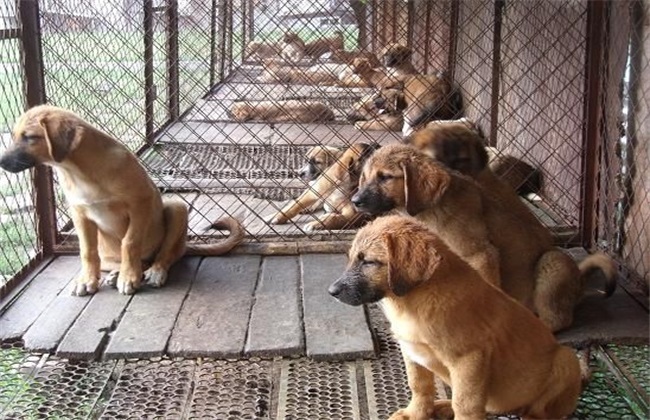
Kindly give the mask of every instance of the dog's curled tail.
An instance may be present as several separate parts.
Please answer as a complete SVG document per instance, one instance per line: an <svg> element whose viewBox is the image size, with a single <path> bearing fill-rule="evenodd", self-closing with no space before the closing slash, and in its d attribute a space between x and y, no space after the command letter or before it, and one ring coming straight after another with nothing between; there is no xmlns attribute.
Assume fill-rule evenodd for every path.
<svg viewBox="0 0 650 420"><path fill-rule="evenodd" d="M617 269L615 264L611 257L602 252L597 252L590 255L578 264L581 276L585 285L587 279L593 275L597 275L599 279L603 278L605 285L604 289L598 291L606 297L611 296L615 291L617 283L616 281Z"/></svg>
<svg viewBox="0 0 650 420"><path fill-rule="evenodd" d="M221 255L230 251L242 242L245 236L245 231L240 222L240 221L232 217L225 217L212 223L208 228L229 230L230 235L222 241L212 244L189 244L186 250L186 254L203 255Z"/></svg>

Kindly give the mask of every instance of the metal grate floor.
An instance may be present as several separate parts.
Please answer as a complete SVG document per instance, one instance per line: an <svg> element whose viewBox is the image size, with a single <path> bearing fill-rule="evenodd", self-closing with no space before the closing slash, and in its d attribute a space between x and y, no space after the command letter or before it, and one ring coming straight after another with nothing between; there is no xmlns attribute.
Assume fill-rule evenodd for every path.
<svg viewBox="0 0 650 420"><path fill-rule="evenodd" d="M323 362L302 358L290 358L231 360L167 358L97 362L72 362L52 356L26 352L19 343L0 345L0 419L42 418L103 419L148 418L281 419L384 419L408 402L409 395L399 349L388 333L386 322L377 308L370 307L369 313L381 354L377 359L342 362ZM582 396L574 419L623 419L648 418L648 346L604 346L593 350L590 362L593 370L593 379ZM449 390L441 382L437 386L439 397L447 397ZM495 417L500 419L515 418L510 416Z"/></svg>

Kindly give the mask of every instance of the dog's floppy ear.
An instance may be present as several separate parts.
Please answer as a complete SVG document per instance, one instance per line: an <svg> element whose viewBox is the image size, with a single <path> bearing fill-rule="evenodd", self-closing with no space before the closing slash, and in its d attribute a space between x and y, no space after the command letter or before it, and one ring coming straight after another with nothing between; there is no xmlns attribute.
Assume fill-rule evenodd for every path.
<svg viewBox="0 0 650 420"><path fill-rule="evenodd" d="M39 125L43 128L44 136L50 155L55 162L61 162L76 145L78 136L78 129L70 120L59 118L43 117L38 121Z"/></svg>
<svg viewBox="0 0 650 420"><path fill-rule="evenodd" d="M415 161L401 162L404 180L404 196L406 212L410 215L416 215L427 208L432 206L445 192L451 180L450 174L439 166L432 162L421 162L424 163L416 166L419 173L415 174Z"/></svg>
<svg viewBox="0 0 650 420"><path fill-rule="evenodd" d="M414 238L410 235L402 236L386 234L384 238L388 256L388 277L387 282L390 289L396 296L404 296L418 284L430 279L442 259L439 253L432 247L421 248L416 252L410 252L420 244L412 243L420 238Z"/></svg>

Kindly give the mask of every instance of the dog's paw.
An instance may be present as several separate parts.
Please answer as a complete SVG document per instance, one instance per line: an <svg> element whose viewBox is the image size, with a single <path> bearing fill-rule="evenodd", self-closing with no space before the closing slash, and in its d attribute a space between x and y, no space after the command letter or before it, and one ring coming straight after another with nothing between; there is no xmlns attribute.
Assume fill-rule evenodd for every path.
<svg viewBox="0 0 650 420"><path fill-rule="evenodd" d="M113 270L108 273L104 278L104 283L109 286L114 288L117 286L117 282L119 275L119 270Z"/></svg>
<svg viewBox="0 0 650 420"><path fill-rule="evenodd" d="M156 288L161 287L165 284L167 277L167 271L162 269L158 268L151 267L144 272L144 282L150 286Z"/></svg>
<svg viewBox="0 0 650 420"><path fill-rule="evenodd" d="M75 285L73 289L71 294L74 296L85 296L89 294L94 294L98 290L97 281L83 282L78 281Z"/></svg>
<svg viewBox="0 0 650 420"><path fill-rule="evenodd" d="M389 418L389 420L409 420L413 418L407 413L406 409L401 409L393 413Z"/></svg>
<svg viewBox="0 0 650 420"><path fill-rule="evenodd" d="M140 287L141 279L142 275L124 275L124 272L121 271L117 279L117 286L118 292L122 294L129 295L133 294Z"/></svg>
<svg viewBox="0 0 650 420"><path fill-rule="evenodd" d="M287 223L287 219L281 214L283 213L278 213L273 215L265 217L264 221L269 224L283 224Z"/></svg>
<svg viewBox="0 0 650 420"><path fill-rule="evenodd" d="M311 221L313 222L306 223L303 227L303 231L306 232L313 232L317 230L322 230L325 228L324 227L320 221Z"/></svg>

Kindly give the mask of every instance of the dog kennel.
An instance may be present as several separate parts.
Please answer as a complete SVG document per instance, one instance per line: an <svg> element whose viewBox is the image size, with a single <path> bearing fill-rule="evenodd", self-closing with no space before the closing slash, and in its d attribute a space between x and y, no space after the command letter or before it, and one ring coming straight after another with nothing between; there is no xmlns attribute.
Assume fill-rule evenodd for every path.
<svg viewBox="0 0 650 420"><path fill-rule="evenodd" d="M345 49L378 53L390 42L410 46L414 66L421 73L445 73L461 94L464 115L479 125L491 148L523 160L541 172L541 190L523 200L552 231L558 245L606 251L620 264L622 286L646 307L650 272L650 68L649 4L640 0L541 0L519 1L495 0L300 0L19 0L2 5L0 43L2 86L0 109L3 149L11 142L11 125L25 108L45 102L72 110L115 137L137 154L162 193L183 198L190 208L190 241L216 241L224 234L204 228L223 214L241 219L248 234L238 252L264 255L343 251L354 234L354 229L305 231L304 224L322 217L322 213L302 214L285 225L268 224L268 217L309 186L296 175L310 147L321 145L344 147L359 141L382 145L400 140L400 132L357 130L345 116L352 105L373 90L369 88L261 80L265 68L246 51L250 41L277 43L290 30L307 42L342 33ZM0 172L0 298L31 275L33 269L48 256L79 252L75 233L55 175L45 167L20 175ZM320 100L334 112L334 120L316 123L234 121L230 108L235 101ZM389 389L394 380L381 359L356 372L385 372ZM393 407L396 401L383 401L394 389L375 391L378 406ZM264 359L250 369L257 382L269 380L254 369L271 369ZM80 368L83 375L105 377L102 365ZM381 344L396 353L387 336ZM321 374L335 376L341 372L325 369ZM183 362L172 362L184 372ZM327 54L316 61L327 63Z"/></svg>

